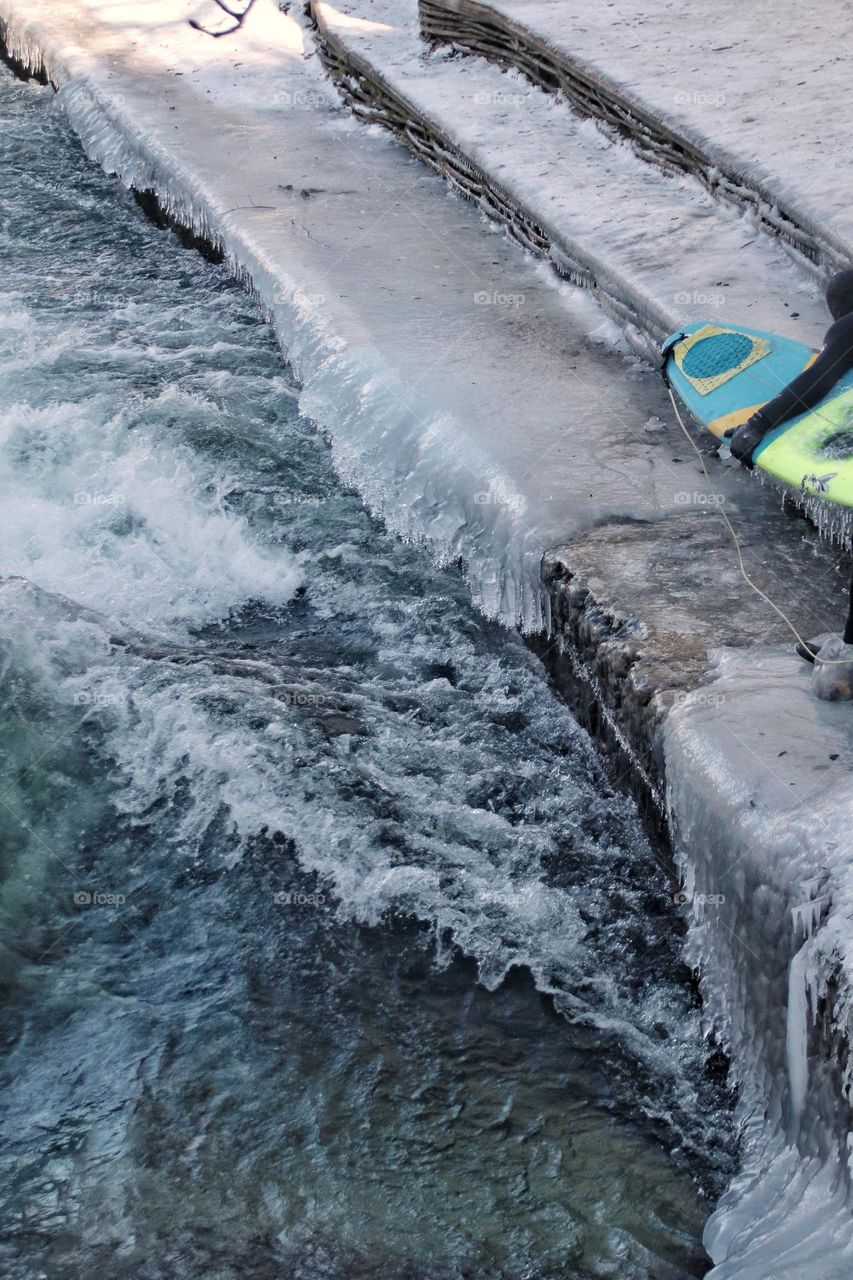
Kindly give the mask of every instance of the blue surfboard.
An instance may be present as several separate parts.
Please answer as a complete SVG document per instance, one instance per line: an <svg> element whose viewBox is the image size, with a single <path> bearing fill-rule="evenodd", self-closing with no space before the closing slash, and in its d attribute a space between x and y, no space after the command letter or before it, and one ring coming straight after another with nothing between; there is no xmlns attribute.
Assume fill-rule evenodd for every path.
<svg viewBox="0 0 853 1280"><path fill-rule="evenodd" d="M816 352L806 345L773 333L709 321L690 324L668 338L662 348L670 386L695 419L719 437L743 423L816 359ZM846 374L821 403L767 434L753 454L755 464L793 487L853 507L853 372Z"/></svg>

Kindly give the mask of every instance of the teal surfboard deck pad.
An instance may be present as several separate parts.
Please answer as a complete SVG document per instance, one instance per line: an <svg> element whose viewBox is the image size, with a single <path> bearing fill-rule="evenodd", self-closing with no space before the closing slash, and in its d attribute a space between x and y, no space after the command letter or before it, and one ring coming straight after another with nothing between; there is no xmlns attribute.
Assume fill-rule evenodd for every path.
<svg viewBox="0 0 853 1280"><path fill-rule="evenodd" d="M692 344L683 343L678 362L681 371L700 396L708 394L769 353L769 346L765 341L749 335L730 331L718 331L702 336L701 329Z"/></svg>
<svg viewBox="0 0 853 1280"><path fill-rule="evenodd" d="M775 334L717 321L703 321L685 326L663 343L667 376L676 395L694 418L718 437L739 426L817 358L813 348ZM792 487L845 506L853 506L853 372L846 374L820 404L770 432L753 453L756 465Z"/></svg>

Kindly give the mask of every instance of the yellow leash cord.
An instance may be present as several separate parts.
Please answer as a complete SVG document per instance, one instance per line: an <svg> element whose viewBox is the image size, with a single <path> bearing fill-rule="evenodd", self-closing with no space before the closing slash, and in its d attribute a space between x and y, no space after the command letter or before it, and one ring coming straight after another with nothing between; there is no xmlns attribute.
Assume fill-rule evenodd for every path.
<svg viewBox="0 0 853 1280"><path fill-rule="evenodd" d="M718 493L710 477L703 454L692 437L684 422L669 380L665 378L667 389L679 424L688 442L698 458L707 483L715 498L715 504L728 529L735 547L740 572L744 580L753 591L771 607L792 633L798 642L808 648L808 643L804 639L790 618L750 577L745 566L739 537L726 511L723 496ZM849 659L826 659L820 660L825 664L850 665Z"/></svg>

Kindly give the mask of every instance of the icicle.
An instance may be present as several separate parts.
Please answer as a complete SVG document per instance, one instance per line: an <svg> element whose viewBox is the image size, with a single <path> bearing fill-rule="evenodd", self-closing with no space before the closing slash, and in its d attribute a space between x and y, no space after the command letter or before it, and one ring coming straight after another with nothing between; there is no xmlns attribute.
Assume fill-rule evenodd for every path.
<svg viewBox="0 0 853 1280"><path fill-rule="evenodd" d="M808 1082L807 1037L807 1019L808 1007L806 977L809 943L805 943L792 959L789 968L786 1051L790 1096L791 1117L795 1124L799 1123L804 1108Z"/></svg>

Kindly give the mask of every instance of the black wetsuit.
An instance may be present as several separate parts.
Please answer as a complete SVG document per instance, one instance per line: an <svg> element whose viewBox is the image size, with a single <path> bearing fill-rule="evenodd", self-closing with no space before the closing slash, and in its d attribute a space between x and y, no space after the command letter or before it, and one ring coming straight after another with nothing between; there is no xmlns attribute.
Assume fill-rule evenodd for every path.
<svg viewBox="0 0 853 1280"><path fill-rule="evenodd" d="M835 321L826 334L823 346L815 362L800 374L773 399L756 412L731 438L731 453L747 465L751 464L753 451L767 432L819 403L832 389L840 378L853 368L853 312Z"/></svg>
<svg viewBox="0 0 853 1280"><path fill-rule="evenodd" d="M828 283L826 295L828 306L834 320L825 337L823 346L815 362L800 374L773 399L766 404L730 436L731 453L750 469L753 465L752 453L767 432L819 403L833 388L839 379L853 368L853 268L837 272ZM853 579L851 579L849 609L843 637L846 644L853 644Z"/></svg>

